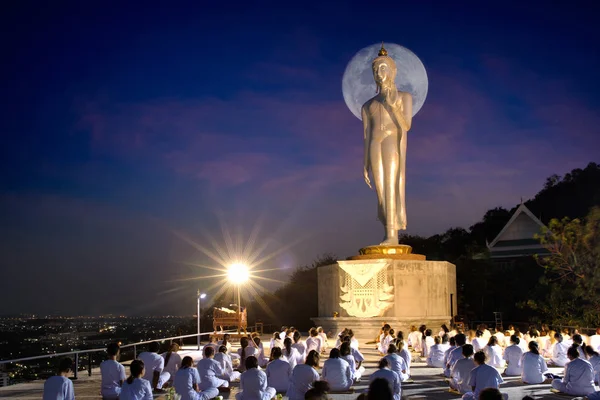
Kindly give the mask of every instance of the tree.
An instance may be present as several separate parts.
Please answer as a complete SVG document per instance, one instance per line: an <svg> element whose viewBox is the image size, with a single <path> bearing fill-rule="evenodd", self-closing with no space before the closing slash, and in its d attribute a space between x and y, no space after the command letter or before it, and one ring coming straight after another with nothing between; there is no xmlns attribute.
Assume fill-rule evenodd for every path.
<svg viewBox="0 0 600 400"><path fill-rule="evenodd" d="M545 272L541 282L546 290L546 295L540 303L532 300L528 303L531 308L541 311L552 323L557 324L596 326L600 325L600 274L597 270L600 265L600 207L593 207L584 220L564 218L561 220L553 219L537 238L549 251L549 255L536 256L536 260L544 268Z"/></svg>

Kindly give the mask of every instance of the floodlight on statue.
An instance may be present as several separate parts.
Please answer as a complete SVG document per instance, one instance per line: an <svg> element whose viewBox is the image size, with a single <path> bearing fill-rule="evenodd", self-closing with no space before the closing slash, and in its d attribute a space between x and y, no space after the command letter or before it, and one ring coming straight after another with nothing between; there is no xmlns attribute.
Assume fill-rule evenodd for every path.
<svg viewBox="0 0 600 400"><path fill-rule="evenodd" d="M237 285L241 284L245 282L249 279L249 269L247 265L240 263L236 263L229 266L227 273L229 280L233 283Z"/></svg>

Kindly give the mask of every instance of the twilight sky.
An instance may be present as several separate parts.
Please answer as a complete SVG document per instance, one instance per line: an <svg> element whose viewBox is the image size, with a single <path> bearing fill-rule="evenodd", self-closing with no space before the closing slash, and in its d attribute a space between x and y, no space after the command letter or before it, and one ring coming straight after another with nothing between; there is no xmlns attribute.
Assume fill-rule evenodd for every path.
<svg viewBox="0 0 600 400"><path fill-rule="evenodd" d="M124 314L193 313L196 287L207 288L215 281L192 279L215 272L192 264L216 267L217 263L196 248L236 250L236 237L247 240L255 229L253 248L272 256L259 267L269 279L284 280L290 270L327 251L344 258L381 239L384 231L376 218L376 196L362 181L362 125L345 106L340 87L345 65L358 50L378 41L395 42L412 50L421 58L429 74L429 95L409 134L407 169L408 232L427 236L454 226L468 227L494 206L511 206L536 194L548 176L600 161L600 96L597 6L585 1L560 1L540 7L508 2L343 2L281 7L286 2L211 2L211 9L191 1L131 3L62 1L43 6L18 1L2 13L3 74L0 161L0 290L4 298L0 313Z"/></svg>

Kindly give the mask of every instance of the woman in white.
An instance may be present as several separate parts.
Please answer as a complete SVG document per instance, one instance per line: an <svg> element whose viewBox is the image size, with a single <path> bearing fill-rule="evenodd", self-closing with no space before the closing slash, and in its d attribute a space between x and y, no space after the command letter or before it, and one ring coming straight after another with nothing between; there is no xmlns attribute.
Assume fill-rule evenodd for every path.
<svg viewBox="0 0 600 400"><path fill-rule="evenodd" d="M388 362L389 368L396 373L401 381L406 381L408 378L407 370L407 366L405 360L396 353L397 349L394 344L390 344L388 350L388 354L384 357Z"/></svg>
<svg viewBox="0 0 600 400"><path fill-rule="evenodd" d="M153 395L151 385L149 381L141 377L144 375L145 370L143 361L139 360L133 360L130 366L131 374L123 384L119 398L121 400L153 400Z"/></svg>
<svg viewBox="0 0 600 400"><path fill-rule="evenodd" d="M585 347L585 350L588 360L592 366L594 373L594 381L597 386L600 381L600 356L598 352L590 345Z"/></svg>
<svg viewBox="0 0 600 400"><path fill-rule="evenodd" d="M352 354L352 349L348 341L343 341L340 346L340 350L341 358L345 360L349 364L352 374L353 382L359 382L366 368L362 367L356 368L356 361Z"/></svg>
<svg viewBox="0 0 600 400"><path fill-rule="evenodd" d="M210 388L204 391L200 392L199 387L200 378L197 369L193 368L193 359L187 355L181 362L181 368L176 373L174 379L174 387L177 393L181 396L181 400L208 400L218 396L219 392L217 388ZM224 345L223 348L227 349Z"/></svg>
<svg viewBox="0 0 600 400"><path fill-rule="evenodd" d="M439 336L434 337L434 338L434 345L430 348L428 357L426 358L427 366L439 368L443 368L444 366L445 351L449 348L448 344L442 345L442 338Z"/></svg>
<svg viewBox="0 0 600 400"><path fill-rule="evenodd" d="M497 343L497 338L494 336L490 336L488 343L484 350L486 354L489 365L495 368L503 368L505 363L502 355L502 349Z"/></svg>
<svg viewBox="0 0 600 400"><path fill-rule="evenodd" d="M431 329L426 329L425 332L425 337L423 345L423 350L422 354L425 358L429 357L430 350L431 348L435 343L435 342L432 336L432 332Z"/></svg>
<svg viewBox="0 0 600 400"><path fill-rule="evenodd" d="M267 375L263 371L258 369L258 362L257 358L253 356L250 356L245 359L245 371L240 378L240 392L236 396L236 400L271 400L276 394L276 390L272 387L268 387L267 381L268 383Z"/></svg>
<svg viewBox="0 0 600 400"><path fill-rule="evenodd" d="M410 376L410 369L412 360L412 356L411 354L408 350L405 342L399 338L396 342L397 351L398 355L404 359L406 366L406 374L409 378ZM360 367L363 368L364 370L364 367Z"/></svg>
<svg viewBox="0 0 600 400"><path fill-rule="evenodd" d="M463 400L475 400L479 399L479 394L483 389L490 388L498 389L500 384L504 382L498 371L495 368L485 364L485 354L483 351L475 352L474 360L477 365L477 367L471 370L469 378L469 386L473 388L473 392L469 392L463 395Z"/></svg>
<svg viewBox="0 0 600 400"><path fill-rule="evenodd" d="M306 341L306 354L310 353L310 351L314 350L318 352L320 355L321 351L321 341L318 337L318 333L316 329L314 327L309 330L309 337Z"/></svg>
<svg viewBox="0 0 600 400"><path fill-rule="evenodd" d="M565 368L565 373L563 379L554 379L552 382L552 387L564 393L574 396L585 396L595 392L593 368L589 362L580 358L579 353L578 346L574 345L568 348L567 355L570 361Z"/></svg>
<svg viewBox="0 0 600 400"><path fill-rule="evenodd" d="M319 365L319 353L315 350L311 350L308 354L305 360L305 363L297 365L293 370L290 379L290 384L286 394L289 400L304 400L305 393L311 388L313 383L319 380L319 375L316 369Z"/></svg>
<svg viewBox="0 0 600 400"><path fill-rule="evenodd" d="M317 327L317 330L318 336L321 342L321 352L326 352L329 346L327 336L322 327Z"/></svg>
<svg viewBox="0 0 600 400"><path fill-rule="evenodd" d="M548 340L546 341L546 345L543 347L540 346L540 351L542 355L546 358L552 358L554 348L557 342L556 336L556 332L552 330L551 329L548 333Z"/></svg>
<svg viewBox="0 0 600 400"><path fill-rule="evenodd" d="M334 348L330 350L329 359L324 362L322 373L323 380L326 380L329 384L332 391L345 391L349 389L353 382L353 378L351 369L349 363L341 357L340 349Z"/></svg>
<svg viewBox="0 0 600 400"><path fill-rule="evenodd" d="M370 385L375 379L381 378L386 380L393 394L394 400L401 400L401 382L399 377L397 373L389 369L389 364L388 360L384 357L379 361L378 370L371 374L369 380Z"/></svg>
<svg viewBox="0 0 600 400"><path fill-rule="evenodd" d="M282 357L282 350L275 346L271 351L271 360L266 368L267 382L269 387L273 387L278 392L286 392L289 386L290 378L292 371L291 365Z"/></svg>
<svg viewBox="0 0 600 400"><path fill-rule="evenodd" d="M299 353L300 354L300 358L296 364L300 364L304 363L304 359L306 358L306 346L305 342L301 340L301 334L300 332L296 330L293 335L293 339L294 343L293 342L292 347L296 349Z"/></svg>
<svg viewBox="0 0 600 400"><path fill-rule="evenodd" d="M482 336L483 336L483 332L481 330L477 330L475 333L475 339L474 337L471 341L475 353L482 350L485 347L486 343Z"/></svg>
<svg viewBox="0 0 600 400"><path fill-rule="evenodd" d="M552 358L550 362L552 366L563 367L569 362L569 357L568 359L567 353L569 346L564 340L562 334L556 332L555 336L556 342L553 349L552 354Z"/></svg>
<svg viewBox="0 0 600 400"><path fill-rule="evenodd" d="M508 366L505 371L505 375L510 376L520 376L523 372L522 358L524 353L522 349L519 345L520 339L515 335L510 336L511 345L506 348L504 352L503 359L507 362Z"/></svg>
<svg viewBox="0 0 600 400"><path fill-rule="evenodd" d="M104 400L114 400L119 398L119 394L121 390L122 385L126 378L124 366L117 361L120 353L120 348L118 343L112 343L107 346L107 352L109 356L109 359L102 362L100 366L102 380L101 389L101 393Z"/></svg>
<svg viewBox="0 0 600 400"><path fill-rule="evenodd" d="M526 384L542 384L545 380L544 373L548 371L546 362L542 356L540 355L538 343L534 341L528 343L529 352L523 353L522 360L522 371L521 380Z"/></svg>
<svg viewBox="0 0 600 400"><path fill-rule="evenodd" d="M275 347L283 348L283 341L280 337L280 333L278 332L274 332L269 345L271 350L272 349Z"/></svg>
<svg viewBox="0 0 600 400"><path fill-rule="evenodd" d="M282 349L283 355L287 361L290 365L292 370L299 362L303 361L299 351L292 347L292 338L286 337L284 341L284 348Z"/></svg>
<svg viewBox="0 0 600 400"><path fill-rule="evenodd" d="M233 366L231 357L227 354L227 350L226 346L219 346L219 352L214 356L214 360L218 362L221 367L223 372L224 378L230 382L237 380L240 376L240 372L233 370Z"/></svg>
<svg viewBox="0 0 600 400"><path fill-rule="evenodd" d="M242 337L240 340L240 348L236 351L240 359L240 364L238 370L242 372L245 370L245 359L250 356L257 357L259 356L259 349L256 347L255 342L247 337Z"/></svg>
<svg viewBox="0 0 600 400"><path fill-rule="evenodd" d="M463 394L464 394L472 390L469 384L470 373L476 366L476 365L473 359L473 346L469 344L462 345L462 354L464 358L457 360L452 367L450 375L451 379L449 382L451 388Z"/></svg>
<svg viewBox="0 0 600 400"><path fill-rule="evenodd" d="M390 330L389 325L385 325L383 333L380 336L379 344L378 345L377 349L381 355L383 355L387 354L387 351L390 343L392 343L392 337L390 334Z"/></svg>
<svg viewBox="0 0 600 400"><path fill-rule="evenodd" d="M422 349L421 344L421 334L417 329L417 327L413 325L410 329L411 331L408 336L408 345L412 347L415 352L421 352Z"/></svg>
<svg viewBox="0 0 600 400"><path fill-rule="evenodd" d="M181 366L182 360L181 356L178 353L179 349L179 345L177 343L173 343L170 347L169 351L161 355L164 359L164 371L169 373L172 380L176 373Z"/></svg>
<svg viewBox="0 0 600 400"><path fill-rule="evenodd" d="M225 378L225 374L221 366L221 364L214 359L214 349L211 347L204 347L204 357L197 364L197 368L200 378L199 386L202 391L212 388L229 387L229 382L223 378Z"/></svg>
<svg viewBox="0 0 600 400"><path fill-rule="evenodd" d="M258 360L260 368L266 367L269 361L269 357L266 357L265 353L264 352L264 346L259 336L256 336L248 340L253 342L258 352L255 356Z"/></svg>

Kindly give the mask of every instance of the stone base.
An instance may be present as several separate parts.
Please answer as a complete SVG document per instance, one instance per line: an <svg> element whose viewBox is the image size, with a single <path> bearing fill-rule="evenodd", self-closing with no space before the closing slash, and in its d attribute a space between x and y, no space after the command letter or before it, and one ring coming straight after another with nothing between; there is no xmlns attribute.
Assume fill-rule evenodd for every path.
<svg viewBox="0 0 600 400"><path fill-rule="evenodd" d="M423 324L431 328L434 332L438 332L442 324L449 324L449 316L442 316L440 317L410 318L399 318L375 317L367 318L345 317L316 317L311 319L316 326L321 326L330 338L336 338L337 334L346 328L353 330L354 336L358 339L360 344L362 345L375 340L379 333L380 328L387 323L397 332L402 331L406 340L410 331L410 327L413 325L418 327Z"/></svg>
<svg viewBox="0 0 600 400"><path fill-rule="evenodd" d="M388 256L372 259L339 261L335 264L318 267L318 316L311 319L318 325L335 335L345 328L351 328L359 339L370 341L374 339L382 325L387 322L397 331L402 330L407 335L412 324L418 326L424 324L436 331L444 324L449 324L457 309L456 268L453 264L443 261L435 261L395 259Z"/></svg>

